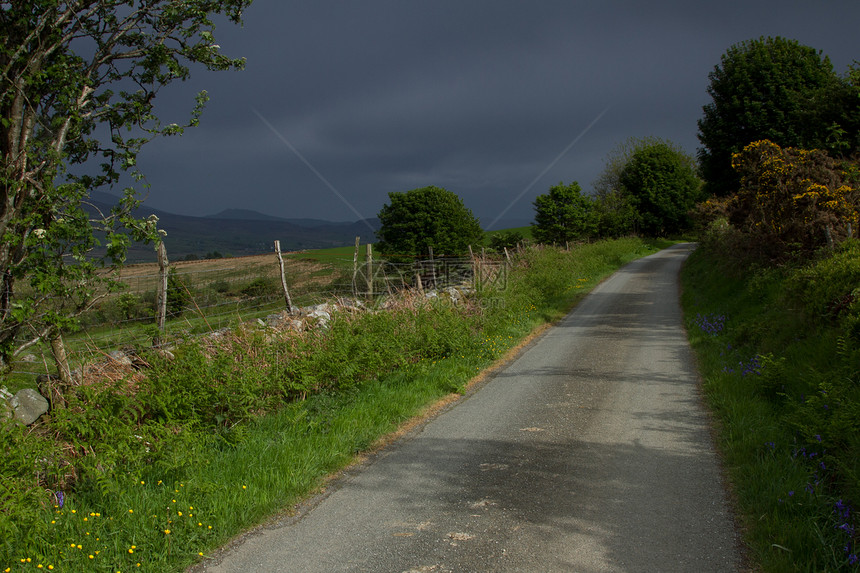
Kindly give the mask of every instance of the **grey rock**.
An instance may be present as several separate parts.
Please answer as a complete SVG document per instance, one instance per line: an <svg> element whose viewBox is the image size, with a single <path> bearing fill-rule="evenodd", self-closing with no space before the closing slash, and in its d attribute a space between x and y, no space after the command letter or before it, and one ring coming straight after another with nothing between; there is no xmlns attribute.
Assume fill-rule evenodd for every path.
<svg viewBox="0 0 860 573"><path fill-rule="evenodd" d="M10 403L14 411L14 418L25 425L32 425L39 417L47 412L49 408L49 402L40 394L31 388L27 388L19 391L13 398Z"/></svg>
<svg viewBox="0 0 860 573"><path fill-rule="evenodd" d="M444 292L447 293L451 300L455 305L460 303L463 297L462 293L455 287L451 286L444 289Z"/></svg>
<svg viewBox="0 0 860 573"><path fill-rule="evenodd" d="M340 301L340 307L347 310L366 310L366 305L362 301L357 299L345 298Z"/></svg>
<svg viewBox="0 0 860 573"><path fill-rule="evenodd" d="M226 327L214 331L208 334L208 338L213 339L217 339L222 337L231 332L231 329Z"/></svg>
<svg viewBox="0 0 860 573"><path fill-rule="evenodd" d="M122 365L128 366L132 366L133 362L131 358L127 354L122 351L118 350L114 350L108 353L108 357L115 362Z"/></svg>
<svg viewBox="0 0 860 573"><path fill-rule="evenodd" d="M264 324L269 327L277 329L285 326L289 318L289 314L285 312L281 312L279 313L271 314L266 317Z"/></svg>
<svg viewBox="0 0 860 573"><path fill-rule="evenodd" d="M331 313L337 308L327 303L323 303L303 309L303 314L310 318L315 318L318 320L318 324L322 327L326 327L331 318Z"/></svg>
<svg viewBox="0 0 860 573"><path fill-rule="evenodd" d="M160 356L171 362L175 360L175 355L169 350L165 348L155 348L155 353Z"/></svg>

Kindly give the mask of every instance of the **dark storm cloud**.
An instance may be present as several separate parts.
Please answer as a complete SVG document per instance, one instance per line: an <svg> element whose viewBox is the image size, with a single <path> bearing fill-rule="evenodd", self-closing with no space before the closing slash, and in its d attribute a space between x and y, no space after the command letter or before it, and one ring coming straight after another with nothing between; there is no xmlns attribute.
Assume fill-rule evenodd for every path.
<svg viewBox="0 0 860 573"><path fill-rule="evenodd" d="M841 73L858 54L854 27L860 19L860 2L722 2L717 12L709 2L586 2L442 1L288 2L259 0L247 10L244 29L221 25L216 35L225 53L247 57L247 70L237 73L197 73L192 80L159 96L165 113L174 116L189 108L193 92L206 88L212 97L200 127L179 138L155 142L144 153L141 161L152 187L148 201L153 206L188 214L210 214L226 208L248 208L282 216L349 220L357 218L337 195L342 195L362 216L375 216L390 192L437 184L457 193L486 224L510 206L507 217L530 219L532 199L556 182L578 180L586 190L602 168L605 155L626 138L653 135L672 140L693 154L697 150L696 122L707 99L707 76L731 44L765 35L790 37L825 52ZM546 169L545 175L524 195L523 191ZM561 158L558 154L578 137L577 143ZM316 170L316 174L292 151L291 146ZM587 133L582 132L606 111Z"/></svg>

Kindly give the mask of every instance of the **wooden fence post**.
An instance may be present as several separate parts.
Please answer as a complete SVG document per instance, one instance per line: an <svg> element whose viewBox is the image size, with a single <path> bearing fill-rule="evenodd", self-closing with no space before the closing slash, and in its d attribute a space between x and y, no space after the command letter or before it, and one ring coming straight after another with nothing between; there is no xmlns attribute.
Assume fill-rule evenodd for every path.
<svg viewBox="0 0 860 573"><path fill-rule="evenodd" d="M358 299L357 281L358 267L358 261L360 241L360 237L356 236L355 240L355 244L353 266L352 286L353 294L354 298Z"/></svg>
<svg viewBox="0 0 860 573"><path fill-rule="evenodd" d="M281 282L285 298L287 312L292 314L293 308L286 280L285 269L284 263L281 252L280 243L279 239L274 241L274 246L279 265Z"/></svg>
<svg viewBox="0 0 860 573"><path fill-rule="evenodd" d="M431 271L431 278L432 284L434 289L439 290L439 287L436 275L435 267L435 263L434 259L432 246L428 246L429 255Z"/></svg>
<svg viewBox="0 0 860 573"><path fill-rule="evenodd" d="M50 340L51 350L57 366L60 379L63 384L67 386L72 385L72 377L70 368L68 362L64 344L61 334L58 331Z"/></svg>
<svg viewBox="0 0 860 573"><path fill-rule="evenodd" d="M372 246L370 242L366 246L366 271L367 299L371 301L373 300L373 269Z"/></svg>
<svg viewBox="0 0 860 573"><path fill-rule="evenodd" d="M471 245L468 245L469 255L470 259L470 263L472 266L472 270L473 288L479 290L480 281L478 264L477 263L473 249Z"/></svg>
<svg viewBox="0 0 860 573"><path fill-rule="evenodd" d="M160 276L158 295L158 305L156 317L156 322L158 330L163 333L165 329L167 305L168 275L169 275L169 262L167 256L166 248L162 240L158 245L157 250L157 254ZM154 342L158 345L158 338Z"/></svg>

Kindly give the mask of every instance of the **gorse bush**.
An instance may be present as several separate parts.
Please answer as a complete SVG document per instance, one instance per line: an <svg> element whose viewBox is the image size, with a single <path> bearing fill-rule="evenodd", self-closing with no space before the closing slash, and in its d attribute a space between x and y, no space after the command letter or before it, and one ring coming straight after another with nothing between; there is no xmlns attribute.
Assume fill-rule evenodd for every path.
<svg viewBox="0 0 860 573"><path fill-rule="evenodd" d="M783 148L768 140L750 143L739 153L733 154L732 165L740 176L740 190L728 203L732 222L748 234L753 243L778 255L792 250L807 253L819 247L837 243L849 237L860 221L860 189L847 181L847 165L840 165L823 151Z"/></svg>

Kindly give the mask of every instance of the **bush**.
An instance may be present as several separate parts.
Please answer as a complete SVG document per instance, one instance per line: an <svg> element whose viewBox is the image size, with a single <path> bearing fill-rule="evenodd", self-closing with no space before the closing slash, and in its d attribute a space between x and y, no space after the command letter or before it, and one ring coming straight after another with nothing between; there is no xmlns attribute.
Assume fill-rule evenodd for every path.
<svg viewBox="0 0 860 573"><path fill-rule="evenodd" d="M728 208L732 223L749 235L751 241L777 257L789 255L805 255L820 247L835 244L850 236L860 221L860 190L846 183L847 167L838 164L823 151L781 147L767 139L748 144L742 152L733 156L732 165L741 177L740 190L730 202Z"/></svg>
<svg viewBox="0 0 860 573"><path fill-rule="evenodd" d="M250 298L255 298L267 295L277 294L280 286L275 279L264 277L257 277L240 289L240 292L243 297Z"/></svg>
<svg viewBox="0 0 860 573"><path fill-rule="evenodd" d="M494 234L490 239L489 247L499 253L502 253L506 247L509 250L517 248L515 247L525 240L523 234L518 231L505 231Z"/></svg>

